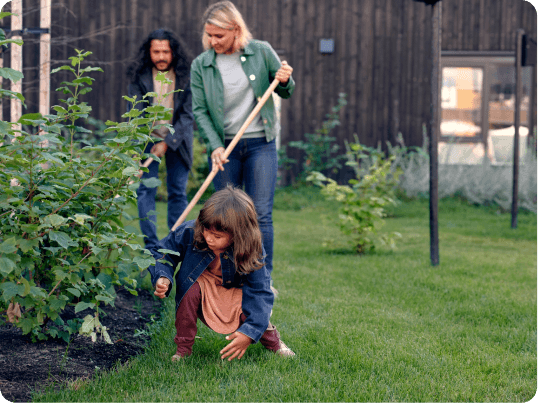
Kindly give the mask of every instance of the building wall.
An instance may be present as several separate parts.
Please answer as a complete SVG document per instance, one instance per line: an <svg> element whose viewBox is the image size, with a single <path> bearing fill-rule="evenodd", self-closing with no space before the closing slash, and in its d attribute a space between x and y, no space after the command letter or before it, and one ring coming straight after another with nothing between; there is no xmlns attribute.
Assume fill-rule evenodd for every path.
<svg viewBox="0 0 538 403"><path fill-rule="evenodd" d="M242 13L255 38L267 40L293 68L297 87L292 99L282 101L282 144L304 138L304 133L313 133L336 102L340 91L347 94L348 106L341 112L341 124L333 133L341 146L356 133L361 141L368 145L394 141L400 131L407 145L423 145L422 125L430 120L431 20L432 6L411 0L236 0L235 4ZM126 68L141 42L151 30L163 26L171 28L182 37L194 56L202 51L200 40L200 19L204 10L214 0L117 0L111 1L79 0L53 0L52 19L52 48L53 68L66 63L76 48L94 52L87 62L104 68L105 73L95 74L94 90L85 97L95 111L94 116L102 120L119 120L126 107L121 97L127 93ZM462 50L485 51L513 51L515 47L515 31L521 27L536 40L536 12L531 4L523 0L442 0L442 50L447 51ZM26 35L24 52L25 80L23 89L27 98L28 112L37 111L38 50L36 36ZM39 0L24 0L24 27L39 27ZM319 53L319 40L326 38L334 39L334 54ZM52 88L56 88L65 77L58 75L52 78ZM52 105L57 104L61 94L53 94ZM9 65L9 50L4 62ZM2 25L9 27L9 17Z"/></svg>

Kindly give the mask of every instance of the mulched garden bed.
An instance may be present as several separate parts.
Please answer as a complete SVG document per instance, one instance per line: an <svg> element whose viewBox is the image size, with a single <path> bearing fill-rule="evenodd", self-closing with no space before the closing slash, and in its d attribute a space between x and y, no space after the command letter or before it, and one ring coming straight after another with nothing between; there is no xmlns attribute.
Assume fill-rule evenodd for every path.
<svg viewBox="0 0 538 403"><path fill-rule="evenodd" d="M62 340L49 340L32 343L30 337L22 335L21 330L9 324L0 327L0 390L4 399L13 402L27 402L31 400L31 391L41 390L48 385L59 385L81 378L89 378L98 370L111 369L117 362L124 363L131 357L143 352L145 344L149 341L149 337L143 334L135 337L135 330L144 330L152 315L157 319L160 315L162 308L162 301L154 297L152 293L146 290L138 290L138 296L134 296L124 289L118 289L114 307L108 306L102 308L108 315L100 315L100 321L106 327L114 344L110 345L99 339L94 344L89 337L74 334L69 345ZM64 316L82 318L92 311L88 310L74 314L74 310L71 306L71 311L65 310ZM67 347L67 354L64 358Z"/></svg>

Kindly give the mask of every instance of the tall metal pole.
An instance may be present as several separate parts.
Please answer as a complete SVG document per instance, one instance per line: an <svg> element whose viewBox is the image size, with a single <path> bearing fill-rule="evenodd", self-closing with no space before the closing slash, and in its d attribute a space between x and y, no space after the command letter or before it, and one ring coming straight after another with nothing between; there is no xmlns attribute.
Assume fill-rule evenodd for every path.
<svg viewBox="0 0 538 403"><path fill-rule="evenodd" d="M511 228L517 228L518 196L519 159L520 153L519 144L520 115L522 92L522 46L524 31L520 29L517 31L516 38L516 47L515 76L516 80L515 103L515 107L514 124L515 128L514 139L513 172L512 206L511 211Z"/></svg>
<svg viewBox="0 0 538 403"><path fill-rule="evenodd" d="M40 0L40 28L49 30L49 33L42 33L40 39L40 68L39 111L42 115L50 114L50 60L51 38L50 30L51 26L51 0Z"/></svg>
<svg viewBox="0 0 538 403"><path fill-rule="evenodd" d="M11 38L22 40L22 35L21 35L23 27L22 14L23 9L22 4L22 0L12 0L12 13L17 14L11 16L11 30L16 34ZM14 44L11 45L11 68L22 72L23 63L22 56L22 47ZM11 99L10 110L11 108L11 122L17 122L22 115L22 103L17 99ZM22 93L22 79L16 83L12 83L11 86L12 91Z"/></svg>
<svg viewBox="0 0 538 403"><path fill-rule="evenodd" d="M430 136L429 150L430 156L430 253L431 263L434 267L439 264L439 245L438 222L438 143L440 124L440 110L439 97L441 86L440 68L441 40L442 2L440 1L432 5L432 24L433 30L431 50L432 56L431 87L431 101Z"/></svg>

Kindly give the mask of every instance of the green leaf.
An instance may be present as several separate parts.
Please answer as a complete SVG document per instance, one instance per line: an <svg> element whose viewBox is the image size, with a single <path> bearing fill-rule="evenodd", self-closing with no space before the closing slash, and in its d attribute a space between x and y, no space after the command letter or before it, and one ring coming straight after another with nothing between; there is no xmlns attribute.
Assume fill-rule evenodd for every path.
<svg viewBox="0 0 538 403"><path fill-rule="evenodd" d="M147 113L148 112L152 113L159 112L163 112L168 109L161 105L155 105L148 107L145 109Z"/></svg>
<svg viewBox="0 0 538 403"><path fill-rule="evenodd" d="M165 254L172 254L178 256L180 256L180 254L179 252L167 249L159 249L158 252Z"/></svg>
<svg viewBox="0 0 538 403"><path fill-rule="evenodd" d="M93 309L95 307L95 303L91 303L80 301L75 307L75 313L77 313L86 309L91 308Z"/></svg>
<svg viewBox="0 0 538 403"><path fill-rule="evenodd" d="M94 80L93 78L87 77L80 77L74 80L73 79L73 83L78 84L86 84L91 85Z"/></svg>
<svg viewBox="0 0 538 403"><path fill-rule="evenodd" d="M25 99L23 95L17 92L16 92L9 90L4 89L0 89L0 97L5 97L13 99L18 99L24 104Z"/></svg>
<svg viewBox="0 0 538 403"><path fill-rule="evenodd" d="M30 288L29 294L33 297L39 299L43 298L47 298L47 295L43 288L32 286Z"/></svg>
<svg viewBox="0 0 538 403"><path fill-rule="evenodd" d="M111 304L113 302L113 298L105 296L98 294L95 298L96 300L105 302L107 304Z"/></svg>
<svg viewBox="0 0 538 403"><path fill-rule="evenodd" d="M43 247L43 249L51 252L52 256L56 255L62 248L60 247Z"/></svg>
<svg viewBox="0 0 538 403"><path fill-rule="evenodd" d="M73 72L71 73L76 74L76 72L72 67L65 65L54 69L49 73L52 74L53 74L63 70L67 70Z"/></svg>
<svg viewBox="0 0 538 403"><path fill-rule="evenodd" d="M111 141L122 144L125 143L130 140L130 137L128 136L124 136L120 137L117 137L113 139L111 139Z"/></svg>
<svg viewBox="0 0 538 403"><path fill-rule="evenodd" d="M137 126L141 125L145 125L151 122L152 120L148 118L136 118L131 121L131 124Z"/></svg>
<svg viewBox="0 0 538 403"><path fill-rule="evenodd" d="M108 288L112 286L112 277L105 273L101 273L97 276L97 280L104 285L105 288Z"/></svg>
<svg viewBox="0 0 538 403"><path fill-rule="evenodd" d="M151 265L155 264L155 259L152 257L146 257L138 256L133 259L134 263L136 263L140 269L144 269L148 268Z"/></svg>
<svg viewBox="0 0 538 403"><path fill-rule="evenodd" d="M142 113L142 112L135 108L133 108L128 112L123 114L122 117L125 118L135 118L141 115Z"/></svg>
<svg viewBox="0 0 538 403"><path fill-rule="evenodd" d="M82 69L80 69L80 73L92 72L96 71L99 72L103 72L103 69L99 67L93 67L89 66Z"/></svg>
<svg viewBox="0 0 538 403"><path fill-rule="evenodd" d="M54 338L56 338L58 334L58 330L55 328L50 327L49 329L48 327L48 333Z"/></svg>
<svg viewBox="0 0 538 403"><path fill-rule="evenodd" d="M56 214L51 214L53 215L46 216L43 221L43 223L53 227L57 227L65 223L68 220L61 216Z"/></svg>
<svg viewBox="0 0 538 403"><path fill-rule="evenodd" d="M65 249L67 249L71 246L78 246L78 243L72 240L66 233L55 231L50 231L49 233L49 237L51 241L57 242L59 245Z"/></svg>
<svg viewBox="0 0 538 403"><path fill-rule="evenodd" d="M55 281L59 281L64 279L70 274L65 271L65 270L61 268L56 268L58 269L54 269L53 272L55 275Z"/></svg>
<svg viewBox="0 0 538 403"><path fill-rule="evenodd" d="M61 165L65 165L63 161L49 153L43 151L42 156L45 160L50 161L57 163Z"/></svg>
<svg viewBox="0 0 538 403"><path fill-rule="evenodd" d="M7 303L11 301L11 299L17 295L21 295L24 291L24 287L23 285L19 285L13 282L6 282L0 285L0 290L2 290L2 296L5 302Z"/></svg>
<svg viewBox="0 0 538 403"><path fill-rule="evenodd" d="M51 309L58 312L63 310L67 302L67 301L64 296L60 296L60 298L56 297L55 295L51 295L49 298L49 305Z"/></svg>
<svg viewBox="0 0 538 403"><path fill-rule="evenodd" d="M0 12L0 19L2 19L9 16L14 15L13 13L9 12Z"/></svg>
<svg viewBox="0 0 538 403"><path fill-rule="evenodd" d="M0 134L7 135L9 131L11 128L10 122L0 121Z"/></svg>
<svg viewBox="0 0 538 403"><path fill-rule="evenodd" d="M161 185L161 180L160 180L157 178L149 178L147 179L143 179L142 182L145 186L149 188L153 188L157 187Z"/></svg>
<svg viewBox="0 0 538 403"><path fill-rule="evenodd" d="M16 242L16 238L12 237L5 240L1 243L0 244L0 253L5 254L11 254L16 252L17 251Z"/></svg>
<svg viewBox="0 0 538 403"><path fill-rule="evenodd" d="M66 290L77 297L80 297L81 293L78 289L73 288L69 288Z"/></svg>
<svg viewBox="0 0 538 403"><path fill-rule="evenodd" d="M0 257L0 271L4 276L8 276L16 267L16 266L15 262L10 259L6 257Z"/></svg>
<svg viewBox="0 0 538 403"><path fill-rule="evenodd" d="M74 221L81 225L84 225L86 219L87 220L92 220L94 217L84 214L75 214L75 218ZM70 219L72 219L71 217Z"/></svg>
<svg viewBox="0 0 538 403"><path fill-rule="evenodd" d="M22 46L24 44L23 40L19 39L7 39L2 41L2 45L4 45L10 43L16 44L20 46Z"/></svg>
<svg viewBox="0 0 538 403"><path fill-rule="evenodd" d="M36 264L36 260L34 256L29 257L25 256L23 256L22 258L21 256L21 261L16 269L24 270L33 270ZM17 274L17 270L16 271Z"/></svg>
<svg viewBox="0 0 538 403"><path fill-rule="evenodd" d="M21 318L19 321L19 326L22 328L23 334L27 334L31 332L33 328L39 325L36 318L30 317L24 317L26 318Z"/></svg>
<svg viewBox="0 0 538 403"><path fill-rule="evenodd" d="M93 330L99 323L96 317L92 315L88 314L84 318L83 322L79 330L79 333L82 334L86 335L90 334ZM76 307L75 310L76 312Z"/></svg>
<svg viewBox="0 0 538 403"><path fill-rule="evenodd" d="M90 134L94 133L92 131L81 126L76 126L76 132L82 133L86 133Z"/></svg>
<svg viewBox="0 0 538 403"><path fill-rule="evenodd" d="M0 68L0 76L6 79L8 79L16 83L16 82L20 80L24 77L23 73L20 72L11 68L3 67L5 68Z"/></svg>
<svg viewBox="0 0 538 403"><path fill-rule="evenodd" d="M56 105L51 108L60 114L66 114L69 112L66 109L61 106Z"/></svg>
<svg viewBox="0 0 538 403"><path fill-rule="evenodd" d="M30 292L31 286L27 279L23 277L22 276L20 280L23 284L24 289L22 295L23 297L29 294Z"/></svg>
<svg viewBox="0 0 538 403"><path fill-rule="evenodd" d="M107 331L105 326L103 326L102 329L102 334L106 343L110 344L114 344L113 343Z"/></svg>
<svg viewBox="0 0 538 403"><path fill-rule="evenodd" d="M127 167L122 171L122 175L125 176L130 176L138 174L139 170L138 168L132 167Z"/></svg>

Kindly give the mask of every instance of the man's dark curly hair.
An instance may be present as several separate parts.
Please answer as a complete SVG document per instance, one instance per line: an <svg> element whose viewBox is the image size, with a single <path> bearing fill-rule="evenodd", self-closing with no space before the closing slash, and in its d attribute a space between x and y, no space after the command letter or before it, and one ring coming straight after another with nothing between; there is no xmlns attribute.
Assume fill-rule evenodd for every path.
<svg viewBox="0 0 538 403"><path fill-rule="evenodd" d="M127 76L131 82L135 82L136 78L147 71L152 69L153 65L150 55L151 40L168 40L173 54L173 57L171 65L176 74L179 83L179 87L183 88L188 81L190 70L190 66L193 58L184 42L180 39L171 31L165 28L161 28L151 32L140 47L136 57L127 69Z"/></svg>

